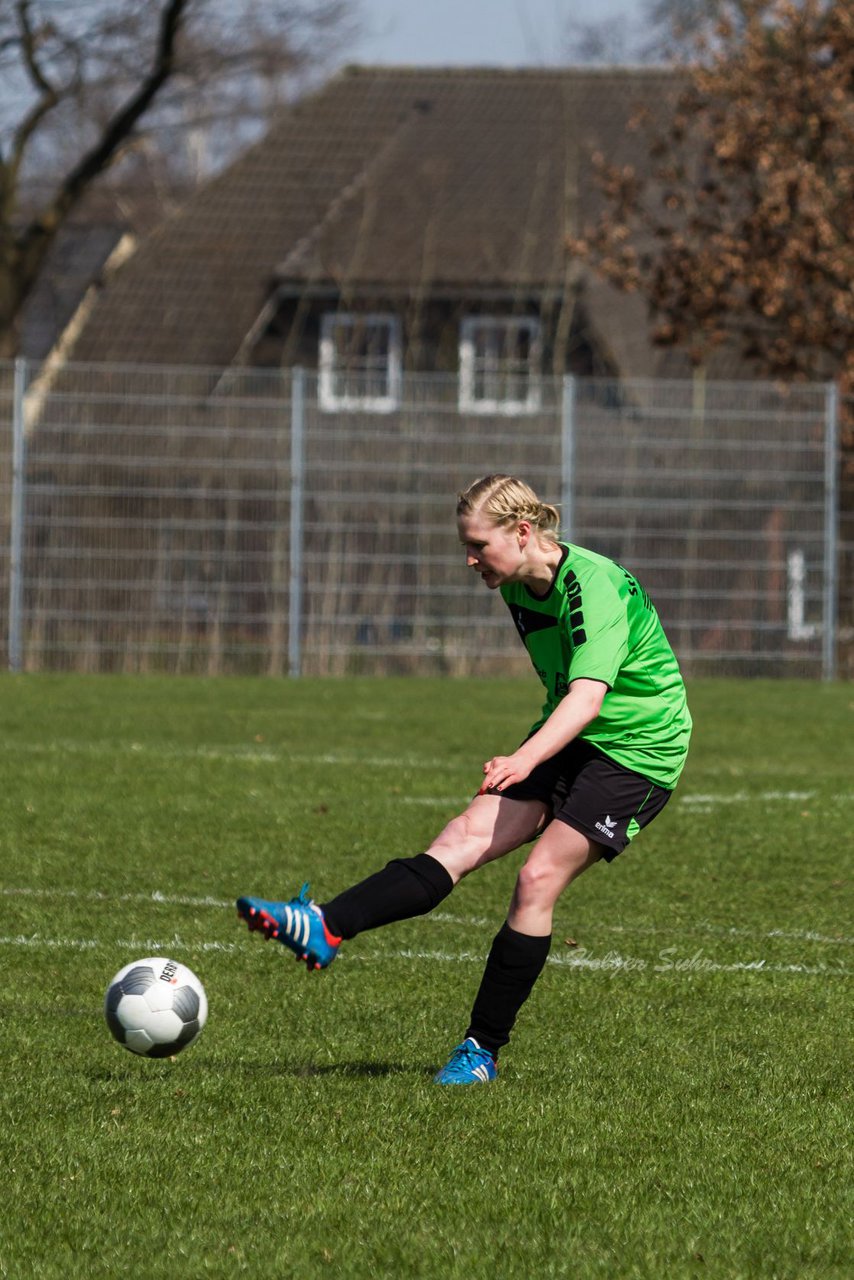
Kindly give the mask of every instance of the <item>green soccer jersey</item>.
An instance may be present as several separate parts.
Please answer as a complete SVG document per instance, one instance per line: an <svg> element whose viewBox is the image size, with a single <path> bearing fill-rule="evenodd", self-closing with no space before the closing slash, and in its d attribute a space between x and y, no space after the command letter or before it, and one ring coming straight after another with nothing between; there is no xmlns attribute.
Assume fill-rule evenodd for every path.
<svg viewBox="0 0 854 1280"><path fill-rule="evenodd" d="M541 717L530 731L537 731L578 677L601 681L608 686L600 714L578 735L618 762L668 789L675 787L685 761L692 724L680 669L652 602L638 581L617 563L595 552L570 544L561 544L564 554L548 594L540 598L523 584L507 584L499 588L547 694Z"/></svg>

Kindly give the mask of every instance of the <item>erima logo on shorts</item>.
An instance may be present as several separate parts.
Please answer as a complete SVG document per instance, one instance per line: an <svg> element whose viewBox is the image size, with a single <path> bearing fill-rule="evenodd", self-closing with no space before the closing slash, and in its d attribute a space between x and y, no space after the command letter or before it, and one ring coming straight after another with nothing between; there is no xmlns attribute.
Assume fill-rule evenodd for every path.
<svg viewBox="0 0 854 1280"><path fill-rule="evenodd" d="M610 815L606 815L604 824L597 821L595 824L596 829L606 835L609 839L613 839L615 834L614 829L617 825L617 821L611 819Z"/></svg>

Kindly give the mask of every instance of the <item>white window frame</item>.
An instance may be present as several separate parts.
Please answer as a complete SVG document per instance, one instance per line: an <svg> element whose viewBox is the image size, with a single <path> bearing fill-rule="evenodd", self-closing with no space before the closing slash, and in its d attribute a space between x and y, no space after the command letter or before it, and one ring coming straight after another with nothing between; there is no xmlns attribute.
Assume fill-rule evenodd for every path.
<svg viewBox="0 0 854 1280"><path fill-rule="evenodd" d="M338 411L356 411L391 412L399 407L401 391L401 326L399 317L391 313L367 313L327 312L321 318L321 332L319 350L319 401L321 409L327 412ZM385 378L386 390L382 395L337 394L336 379L339 373L336 367L336 330L354 328L359 325L387 326L389 333L389 345Z"/></svg>
<svg viewBox="0 0 854 1280"><path fill-rule="evenodd" d="M492 413L519 415L539 410L541 403L541 327L539 319L533 316L515 317L509 316L471 315L463 318L461 323L459 357L460 372L459 403L460 411L468 413ZM518 333L524 330L531 334L527 366L527 394L524 399L480 396L476 394L477 377L475 340L477 333L495 334L495 351L497 360L506 335ZM494 371L497 378L503 377L498 365Z"/></svg>

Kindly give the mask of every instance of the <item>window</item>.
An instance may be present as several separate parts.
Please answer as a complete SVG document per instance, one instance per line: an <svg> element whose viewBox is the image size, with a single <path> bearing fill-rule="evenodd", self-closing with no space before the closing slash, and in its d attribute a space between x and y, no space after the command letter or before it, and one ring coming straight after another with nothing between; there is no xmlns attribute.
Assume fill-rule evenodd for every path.
<svg viewBox="0 0 854 1280"><path fill-rule="evenodd" d="M396 316L385 314L365 314L331 313L323 316L321 324L319 393L321 408L327 411L357 409L387 412L397 408L400 395L401 364L400 351L400 322Z"/></svg>
<svg viewBox="0 0 854 1280"><path fill-rule="evenodd" d="M537 319L530 317L497 317L469 316L462 321L460 351L460 410L467 412L485 412L515 414L535 411L540 406L540 327Z"/></svg>

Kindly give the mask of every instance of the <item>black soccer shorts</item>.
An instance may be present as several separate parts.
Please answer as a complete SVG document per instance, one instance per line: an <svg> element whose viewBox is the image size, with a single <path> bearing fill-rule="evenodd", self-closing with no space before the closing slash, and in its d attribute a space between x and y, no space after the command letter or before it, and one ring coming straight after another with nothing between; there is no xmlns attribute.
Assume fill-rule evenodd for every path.
<svg viewBox="0 0 854 1280"><path fill-rule="evenodd" d="M610 861L623 851L637 832L648 824L662 811L672 792L613 760L596 747L582 739L575 739L554 756L536 766L524 781L506 786L501 792L491 787L489 793L520 800L539 800L551 808L552 816L577 830L602 847L604 860Z"/></svg>

